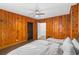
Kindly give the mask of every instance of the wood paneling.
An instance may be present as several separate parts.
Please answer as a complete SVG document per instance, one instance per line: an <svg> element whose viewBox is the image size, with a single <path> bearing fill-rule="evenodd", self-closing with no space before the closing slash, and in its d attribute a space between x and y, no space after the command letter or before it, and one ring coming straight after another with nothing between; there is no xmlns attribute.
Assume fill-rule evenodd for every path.
<svg viewBox="0 0 79 59"><path fill-rule="evenodd" d="M71 35L69 34L70 32L70 17L69 16L71 15L68 14L66 15L58 16L44 19L39 20L38 22L46 22L46 36L47 38L50 37L61 39L66 38L66 37ZM69 33L68 34L68 32L69 32Z"/></svg>
<svg viewBox="0 0 79 59"><path fill-rule="evenodd" d="M78 17L78 6L79 8L78 4L73 6L72 5L70 13L71 17L71 37L73 38L77 38L78 36L78 20L79 22Z"/></svg>
<svg viewBox="0 0 79 59"><path fill-rule="evenodd" d="M27 26L27 22L32 22L33 24L33 39L37 39L37 21L35 19L28 17L23 16L15 13L10 12L0 9L0 48L4 48L12 45L20 42L27 41L28 41L27 37L28 38Z"/></svg>
<svg viewBox="0 0 79 59"><path fill-rule="evenodd" d="M77 4L78 6L78 38L79 36L79 4Z"/></svg>
<svg viewBox="0 0 79 59"><path fill-rule="evenodd" d="M0 19L0 48L2 47L2 43L1 45L2 41L2 19ZM0 12L0 14L1 14L1 13ZM1 18L1 17L0 16L0 18Z"/></svg>
<svg viewBox="0 0 79 59"><path fill-rule="evenodd" d="M60 39L67 38L65 37L77 38L79 35L79 4L75 4L77 5L74 5L71 7L70 14L64 15L53 17L43 19L39 20L34 19L29 17L24 16L14 13L10 12L0 9L0 48L5 47L16 44L17 43L23 42L24 41L28 41L27 37L28 39L28 36L27 23L30 22L34 23L33 24L33 39L37 39L37 22L46 22L46 37L49 38L47 37L52 37Z"/></svg>
<svg viewBox="0 0 79 59"><path fill-rule="evenodd" d="M78 4L71 6L70 13L70 14L59 16L48 18L37 21L40 22L46 22L47 25L46 28L47 26L46 31L47 38L50 37L58 38L62 38L62 39L67 37L74 38L78 38L79 36L79 4Z"/></svg>
<svg viewBox="0 0 79 59"><path fill-rule="evenodd" d="M52 31L52 27L50 27L52 24L52 20L50 19L46 21L46 37L49 36L47 37L52 36L51 33L52 35L51 29ZM50 20L50 21L49 22L49 20ZM48 30L47 31L47 29L48 29ZM47 35L47 33L48 33L48 34Z"/></svg>
<svg viewBox="0 0 79 59"><path fill-rule="evenodd" d="M35 39L36 41L37 37L37 23L36 21L33 25L33 33L34 31L33 35L33 39Z"/></svg>

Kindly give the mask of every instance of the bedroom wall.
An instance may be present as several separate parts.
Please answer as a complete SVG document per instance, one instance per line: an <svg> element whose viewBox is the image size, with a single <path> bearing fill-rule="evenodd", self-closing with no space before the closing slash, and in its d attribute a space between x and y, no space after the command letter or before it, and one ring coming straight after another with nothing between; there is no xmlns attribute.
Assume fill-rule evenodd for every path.
<svg viewBox="0 0 79 59"><path fill-rule="evenodd" d="M33 24L33 39L37 39L37 21L35 19L28 17L27 17L17 14L10 12L0 9L0 48L3 48L14 45L18 43L24 42L25 41L29 41L27 40L28 36L28 32L27 34L28 31L27 28L27 22L32 22Z"/></svg>
<svg viewBox="0 0 79 59"><path fill-rule="evenodd" d="M50 37L61 39L66 38L68 36L70 36L70 15L68 14L66 15L64 15L53 17L48 18L39 20L39 22L46 22L46 36L47 38Z"/></svg>
<svg viewBox="0 0 79 59"><path fill-rule="evenodd" d="M79 38L79 2L78 4L71 6L70 11L70 13L66 15L64 15L53 17L48 18L39 20L37 21L41 22L46 22L47 23L46 30L46 35L47 39L49 37L59 38L58 39L62 38L62 39L67 37L68 36L71 38Z"/></svg>
<svg viewBox="0 0 79 59"><path fill-rule="evenodd" d="M26 30L27 28L27 22L32 22L33 24L33 28L34 32L33 30L34 34L33 32L33 38L36 39L37 39L37 21L42 23L45 22L46 22L46 38L51 37L52 37L60 39L66 38L68 36L72 38L77 38L79 35L79 4L72 6L69 14L59 16L47 18L38 20L28 17L23 16L15 13L10 12L0 9L0 48L3 48L14 45L14 44L21 43L21 42L28 41L27 39L28 37L28 33L27 35L28 30Z"/></svg>
<svg viewBox="0 0 79 59"><path fill-rule="evenodd" d="M71 34L72 38L79 38L79 3L77 4L72 6L70 11L71 19Z"/></svg>

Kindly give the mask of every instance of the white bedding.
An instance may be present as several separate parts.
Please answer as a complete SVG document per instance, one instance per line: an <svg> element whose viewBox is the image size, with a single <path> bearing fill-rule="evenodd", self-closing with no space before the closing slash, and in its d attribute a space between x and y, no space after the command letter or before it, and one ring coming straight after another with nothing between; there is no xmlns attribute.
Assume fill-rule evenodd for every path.
<svg viewBox="0 0 79 59"><path fill-rule="evenodd" d="M60 39L50 38L46 39L50 42L62 44L64 40Z"/></svg>
<svg viewBox="0 0 79 59"><path fill-rule="evenodd" d="M55 43L52 43L45 40L37 40L35 41L30 43L23 46L12 51L7 54L10 55L47 55L45 54L49 55L47 54L53 55L58 54L58 50L59 44Z"/></svg>
<svg viewBox="0 0 79 59"><path fill-rule="evenodd" d="M49 50L45 51L46 52L42 54L49 55L59 55L63 54L61 48L60 50L60 45L56 43L51 43L53 44L48 45L48 49Z"/></svg>
<svg viewBox="0 0 79 59"><path fill-rule="evenodd" d="M7 54L14 55L39 55L43 53L41 52L44 52L47 48L47 46L43 46L39 47L40 46L36 47L31 46L33 45L29 46L27 44L27 48L26 46L24 47L22 47L12 51L9 53Z"/></svg>
<svg viewBox="0 0 79 59"><path fill-rule="evenodd" d="M63 46L59 43L55 42L51 42L47 40L37 40L35 41L34 41L25 45L14 50L8 53L7 55L62 55L64 51L68 51L67 52L66 54L70 54L74 48L71 49L66 49L69 47L70 48L70 46L66 45L63 50L61 47ZM51 40L52 40L52 39L51 38ZM67 46L67 47L66 48L66 46Z"/></svg>

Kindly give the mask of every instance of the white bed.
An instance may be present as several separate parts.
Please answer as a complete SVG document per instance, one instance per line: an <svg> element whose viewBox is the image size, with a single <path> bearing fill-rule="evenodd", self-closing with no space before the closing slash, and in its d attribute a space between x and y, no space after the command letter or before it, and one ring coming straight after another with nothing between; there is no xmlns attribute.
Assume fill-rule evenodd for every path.
<svg viewBox="0 0 79 59"><path fill-rule="evenodd" d="M58 51L59 44L56 43L52 43L45 40L36 40L36 41L29 43L23 46L12 51L7 54L8 55L46 55L51 54L49 55L53 54L51 55L59 54ZM56 50L56 51L55 52L55 50ZM51 53L51 51L52 51L52 52Z"/></svg>
<svg viewBox="0 0 79 59"><path fill-rule="evenodd" d="M61 46L60 42L56 41L58 42L53 41L53 38L46 40L37 40L27 44L12 51L7 54L8 55L62 55L63 53L62 49L61 51ZM51 40L52 40L52 41L51 42Z"/></svg>

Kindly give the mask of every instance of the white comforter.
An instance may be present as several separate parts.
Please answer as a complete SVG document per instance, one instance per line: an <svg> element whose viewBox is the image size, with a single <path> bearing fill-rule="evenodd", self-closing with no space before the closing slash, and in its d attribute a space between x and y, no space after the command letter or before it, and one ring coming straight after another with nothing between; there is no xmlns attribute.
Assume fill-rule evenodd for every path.
<svg viewBox="0 0 79 59"><path fill-rule="evenodd" d="M57 54L58 55L59 54L58 49L59 51L58 47L59 49L59 44L55 43L52 43L45 40L37 40L35 41L30 43L23 46L12 51L7 54L10 55L56 55Z"/></svg>
<svg viewBox="0 0 79 59"><path fill-rule="evenodd" d="M14 50L8 53L7 55L63 55L63 52L66 51L66 54L71 54L74 49L75 52L74 48L70 49L70 47L66 48L68 47L64 47L64 49L60 48L63 46L58 42L56 42L48 40L37 40L35 41L34 41L25 45ZM72 56L74 54L73 52ZM67 41L67 43L68 43L68 42ZM68 46L68 45L67 44L67 46Z"/></svg>

